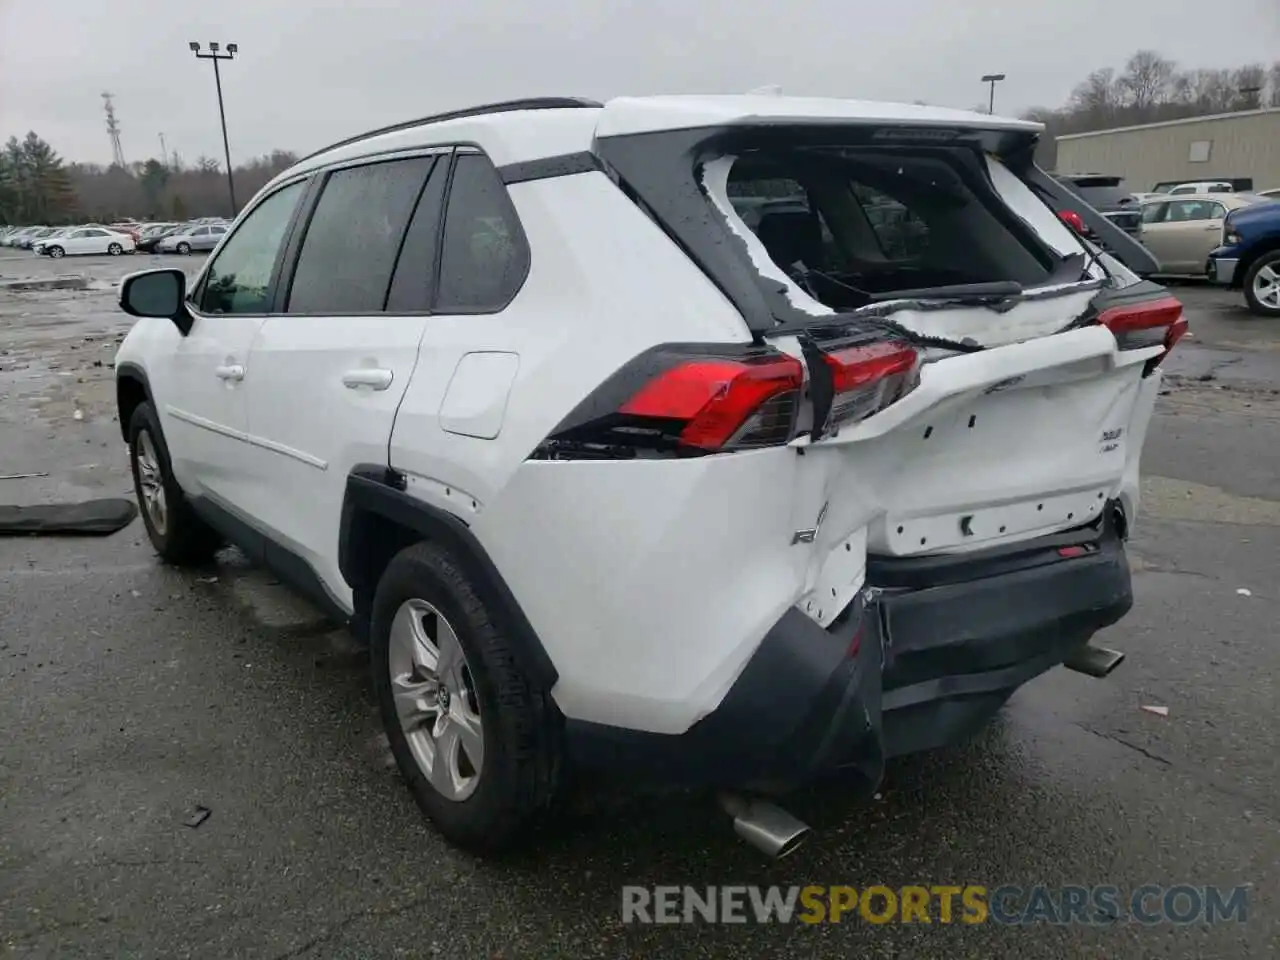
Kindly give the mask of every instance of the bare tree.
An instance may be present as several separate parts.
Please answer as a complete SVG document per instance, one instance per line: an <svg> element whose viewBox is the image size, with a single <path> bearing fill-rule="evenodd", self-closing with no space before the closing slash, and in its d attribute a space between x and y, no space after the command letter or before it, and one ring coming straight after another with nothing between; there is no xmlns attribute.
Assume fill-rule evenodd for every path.
<svg viewBox="0 0 1280 960"><path fill-rule="evenodd" d="M1231 82L1235 92L1235 96L1231 108L1240 110L1256 109L1263 105L1263 95L1267 82L1267 68L1262 64L1247 64L1233 71L1231 75Z"/></svg>
<svg viewBox="0 0 1280 960"><path fill-rule="evenodd" d="M1155 50L1139 50L1128 59L1123 73L1118 80L1118 85L1128 105L1141 112L1168 99L1176 68L1175 63L1160 56Z"/></svg>
<svg viewBox="0 0 1280 960"><path fill-rule="evenodd" d="M1114 115L1119 102L1119 92L1114 70L1110 67L1091 72L1085 80L1073 89L1070 100L1070 109L1088 124L1092 124L1095 129L1107 123Z"/></svg>
<svg viewBox="0 0 1280 960"><path fill-rule="evenodd" d="M1236 97L1236 87L1230 70L1222 69L1196 70L1192 76L1193 102L1199 113L1215 113L1229 110Z"/></svg>

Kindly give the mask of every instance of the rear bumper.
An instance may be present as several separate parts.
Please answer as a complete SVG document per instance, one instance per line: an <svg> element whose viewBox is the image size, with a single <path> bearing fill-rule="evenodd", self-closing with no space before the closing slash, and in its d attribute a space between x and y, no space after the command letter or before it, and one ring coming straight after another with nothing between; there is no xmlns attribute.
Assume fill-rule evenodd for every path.
<svg viewBox="0 0 1280 960"><path fill-rule="evenodd" d="M572 759L579 766L663 781L773 792L837 771L856 772L872 787L879 781L885 758L942 746L965 737L981 727L1021 685L1057 665L1098 630L1119 620L1133 605L1129 570L1114 509L1107 509L1096 527L978 554L872 562L867 569L869 584L840 619L825 629L793 608L770 631L718 708L681 735L656 734L574 720L566 720L566 742Z"/></svg>

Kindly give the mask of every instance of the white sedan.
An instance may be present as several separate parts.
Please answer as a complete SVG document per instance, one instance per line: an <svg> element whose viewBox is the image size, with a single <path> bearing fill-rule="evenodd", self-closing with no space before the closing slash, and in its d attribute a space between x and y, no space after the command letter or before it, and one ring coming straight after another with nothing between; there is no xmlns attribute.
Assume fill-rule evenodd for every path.
<svg viewBox="0 0 1280 960"><path fill-rule="evenodd" d="M135 251L135 243L131 236L114 232L98 227L87 227L74 230L58 237L45 245L43 252L52 257L57 258L68 255L108 254L114 256Z"/></svg>

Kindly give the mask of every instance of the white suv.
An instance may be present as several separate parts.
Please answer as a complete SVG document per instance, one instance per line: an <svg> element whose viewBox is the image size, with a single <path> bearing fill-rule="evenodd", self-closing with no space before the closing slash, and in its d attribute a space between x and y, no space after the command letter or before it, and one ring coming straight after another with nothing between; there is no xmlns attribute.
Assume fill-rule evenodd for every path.
<svg viewBox="0 0 1280 960"><path fill-rule="evenodd" d="M188 289L181 270L138 272L122 282L120 302L138 321L117 355L119 411L149 538L166 562L199 563L230 540L348 622L371 642L374 683L392 749L417 802L453 843L488 851L528 834L570 766L609 769L726 791L740 831L774 854L789 850L804 829L762 799L831 770L858 771L873 788L886 757L950 743L984 723L1022 683L1058 664L1105 675L1120 657L1087 644L1133 603L1123 541L1136 513L1139 455L1160 383L1159 363L1186 327L1178 302L1133 272L1155 269L1147 253L1098 214L1086 212L1110 253L1085 245L1053 212L1074 200L1031 162L1040 125L936 108L769 96L520 101L438 116L363 135L304 159L257 194Z"/></svg>

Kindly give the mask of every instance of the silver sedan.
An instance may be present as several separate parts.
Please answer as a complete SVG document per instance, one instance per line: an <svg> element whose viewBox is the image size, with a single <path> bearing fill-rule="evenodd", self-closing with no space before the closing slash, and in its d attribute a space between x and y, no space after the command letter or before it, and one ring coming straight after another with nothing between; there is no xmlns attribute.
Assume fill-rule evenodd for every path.
<svg viewBox="0 0 1280 960"><path fill-rule="evenodd" d="M208 251L214 249L221 240L227 229L225 225L214 224L210 225L194 225L165 237L157 246L157 252L187 254L197 251Z"/></svg>

